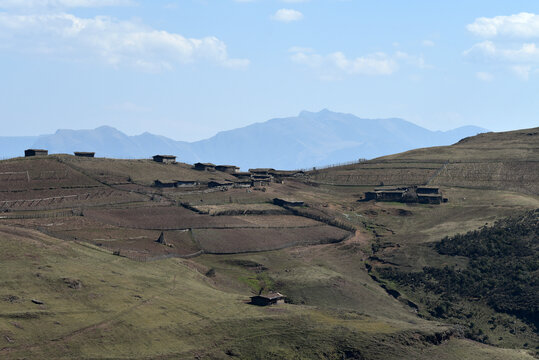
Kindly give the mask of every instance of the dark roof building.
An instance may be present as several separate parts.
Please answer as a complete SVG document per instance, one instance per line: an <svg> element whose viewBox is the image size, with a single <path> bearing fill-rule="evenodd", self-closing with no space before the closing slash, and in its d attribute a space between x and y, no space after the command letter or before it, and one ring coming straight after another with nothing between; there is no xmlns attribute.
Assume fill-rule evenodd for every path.
<svg viewBox="0 0 539 360"><path fill-rule="evenodd" d="M417 194L418 201L419 203L428 204L441 204L443 200L441 194Z"/></svg>
<svg viewBox="0 0 539 360"><path fill-rule="evenodd" d="M159 180L155 180L153 185L154 187L163 188L171 188L176 187L176 183L175 181L167 182L163 182Z"/></svg>
<svg viewBox="0 0 539 360"><path fill-rule="evenodd" d="M372 191L365 192L365 196L364 201L371 201L369 200L411 203L434 204L440 204L443 202L447 202L447 199L443 198L441 193L437 187L421 186L411 186L409 187L392 187L376 188Z"/></svg>
<svg viewBox="0 0 539 360"><path fill-rule="evenodd" d="M236 173L239 169L239 167L232 165L218 165L214 168L218 171L219 171L231 174Z"/></svg>
<svg viewBox="0 0 539 360"><path fill-rule="evenodd" d="M271 176L261 176L253 175L251 178L253 186L258 187L269 185L271 184L272 178Z"/></svg>
<svg viewBox="0 0 539 360"><path fill-rule="evenodd" d="M257 168L253 169L249 169L249 172L253 174L260 175L270 175L270 173L275 171L275 169L271 168Z"/></svg>
<svg viewBox="0 0 539 360"><path fill-rule="evenodd" d="M252 295L250 304L261 306L265 306L277 304L283 304L285 299L284 295L281 294L277 292L278 293L272 293L265 295L261 295L253 296Z"/></svg>
<svg viewBox="0 0 539 360"><path fill-rule="evenodd" d="M300 170L271 170L270 169L269 174L275 177L283 178L292 177L297 177L305 175L304 171Z"/></svg>
<svg viewBox="0 0 539 360"><path fill-rule="evenodd" d="M38 156L47 156L48 154L48 150L42 149L29 149L25 150L25 157Z"/></svg>
<svg viewBox="0 0 539 360"><path fill-rule="evenodd" d="M159 180L155 180L153 186L156 187L161 188L192 187L199 185L198 181L194 180L175 180L164 182L163 182Z"/></svg>
<svg viewBox="0 0 539 360"><path fill-rule="evenodd" d="M74 152L74 155L78 157L89 157L93 158L95 156L95 152Z"/></svg>
<svg viewBox="0 0 539 360"><path fill-rule="evenodd" d="M396 201L398 202L403 200L403 197L406 192L406 190L390 190L388 191L383 191L377 192L377 200L382 201Z"/></svg>
<svg viewBox="0 0 539 360"><path fill-rule="evenodd" d="M232 174L232 175L239 179L243 179L243 180L252 178L251 177L251 173L249 172L236 172Z"/></svg>
<svg viewBox="0 0 539 360"><path fill-rule="evenodd" d="M226 188L231 187L234 185L232 182L224 181L212 181L208 182L208 187L211 188L222 187Z"/></svg>
<svg viewBox="0 0 539 360"><path fill-rule="evenodd" d="M365 201L376 200L377 198L377 192L375 191L367 191L369 192L365 192Z"/></svg>
<svg viewBox="0 0 539 360"><path fill-rule="evenodd" d="M204 171L215 171L215 164L209 163L201 163L199 162L194 164L194 168L195 170Z"/></svg>
<svg viewBox="0 0 539 360"><path fill-rule="evenodd" d="M438 187L424 186L420 186L416 188L416 191L418 195L421 194L439 194L439 189Z"/></svg>
<svg viewBox="0 0 539 360"><path fill-rule="evenodd" d="M154 155L153 157L153 161L163 163L175 163L176 161L176 156L170 155Z"/></svg>
<svg viewBox="0 0 539 360"><path fill-rule="evenodd" d="M234 188L248 188L252 187L253 184L251 180L249 179L246 180L240 179L239 180L234 182Z"/></svg>

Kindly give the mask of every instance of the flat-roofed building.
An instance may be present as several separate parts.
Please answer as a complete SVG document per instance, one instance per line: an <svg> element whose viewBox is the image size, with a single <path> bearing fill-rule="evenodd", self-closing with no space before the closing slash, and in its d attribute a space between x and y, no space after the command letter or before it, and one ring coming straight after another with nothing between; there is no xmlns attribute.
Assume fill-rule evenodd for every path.
<svg viewBox="0 0 539 360"><path fill-rule="evenodd" d="M216 169L215 170L216 165L211 163L203 163L199 162L194 164L194 169L200 171L215 171Z"/></svg>
<svg viewBox="0 0 539 360"><path fill-rule="evenodd" d="M176 162L176 156L172 155L154 155L153 157L153 161L161 163L164 163L171 164Z"/></svg>
<svg viewBox="0 0 539 360"><path fill-rule="evenodd" d="M232 174L236 173L239 169L239 167L232 165L216 165L215 168L215 170L227 173Z"/></svg>
<svg viewBox="0 0 539 360"><path fill-rule="evenodd" d="M285 296L277 292L278 293L270 293L266 295L259 295L253 296L252 295L250 304L261 306L265 306L279 304L284 304L285 302Z"/></svg>
<svg viewBox="0 0 539 360"><path fill-rule="evenodd" d="M209 182L208 183L208 187L211 188L229 188L234 186L234 184L233 182L225 181L211 181Z"/></svg>
<svg viewBox="0 0 539 360"><path fill-rule="evenodd" d="M95 152L74 152L74 155L78 157L86 157L93 158L95 156Z"/></svg>
<svg viewBox="0 0 539 360"><path fill-rule="evenodd" d="M25 157L40 156L47 156L48 154L48 150L42 149L26 149L24 153L25 153Z"/></svg>

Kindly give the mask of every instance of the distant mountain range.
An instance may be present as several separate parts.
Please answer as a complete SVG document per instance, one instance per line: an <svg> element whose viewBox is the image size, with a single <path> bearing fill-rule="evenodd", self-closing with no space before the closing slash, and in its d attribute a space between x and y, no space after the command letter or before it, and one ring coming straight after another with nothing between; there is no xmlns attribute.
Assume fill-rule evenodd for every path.
<svg viewBox="0 0 539 360"><path fill-rule="evenodd" d="M252 167L271 167L281 169L291 169L306 168L356 160L360 158L372 158L422 147L450 145L465 137L475 135L489 130L473 126L466 126L448 131L431 131L404 120L396 118L386 119L362 119L350 114L338 113L327 110L316 112L303 111L296 117L278 118L236 129L222 132L208 139L194 142L177 141L166 137L145 133L135 136L129 136L109 126L103 126L93 130L58 130L55 134L32 137L0 137L0 157L6 158L21 156L25 148L46 148L51 153L71 153L75 151L94 151L98 157L124 158L147 158L156 154L170 154L177 155L179 161L190 163L201 161L219 164L233 164L245 169Z"/></svg>

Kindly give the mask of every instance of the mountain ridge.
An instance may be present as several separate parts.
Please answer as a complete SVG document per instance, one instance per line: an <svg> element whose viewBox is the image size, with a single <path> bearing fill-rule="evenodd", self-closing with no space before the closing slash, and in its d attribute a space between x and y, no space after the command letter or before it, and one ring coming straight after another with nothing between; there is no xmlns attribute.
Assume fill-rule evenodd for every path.
<svg viewBox="0 0 539 360"><path fill-rule="evenodd" d="M474 126L465 126L447 131L432 131L399 118L377 119L363 119L351 114L332 112L326 108L318 112L302 111L298 116L292 117L276 118L234 129L222 131L207 139L191 142L174 140L167 137L146 132L139 135L129 136L110 126L104 125L92 130L82 130L60 129L53 134L21 138L0 138L0 151L4 157L20 156L25 147L47 148L50 153L70 153L74 151L95 151L97 156L117 158L146 158L158 153L177 154L179 161L191 163L199 161L236 164L243 169L262 166L286 169L307 168L355 160L359 158L372 158L417 148L452 144L465 137L488 131Z"/></svg>

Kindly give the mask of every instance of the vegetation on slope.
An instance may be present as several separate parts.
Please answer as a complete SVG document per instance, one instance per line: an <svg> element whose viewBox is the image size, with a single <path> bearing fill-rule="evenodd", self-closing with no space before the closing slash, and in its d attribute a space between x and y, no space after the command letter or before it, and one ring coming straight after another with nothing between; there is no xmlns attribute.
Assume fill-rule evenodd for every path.
<svg viewBox="0 0 539 360"><path fill-rule="evenodd" d="M470 307L461 305L482 304L497 312L513 315L528 324L536 333L539 326L539 284L537 280L539 271L539 210L532 210L521 215L497 221L493 226L459 235L444 238L434 246L440 255L461 256L467 258L469 264L464 268L427 266L420 272L406 272L392 268L377 269L383 277L391 280L408 289L412 293L424 293L432 296L420 296L419 298L432 316L449 319L471 319L479 306L473 306L475 310L469 311ZM471 329L469 336L486 342L490 339L479 329ZM489 322L492 331L496 326L496 318L491 318ZM505 324L513 335L517 330L510 324Z"/></svg>

